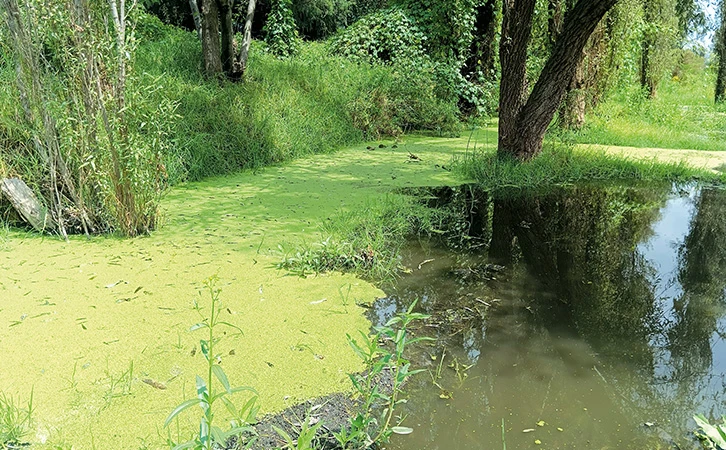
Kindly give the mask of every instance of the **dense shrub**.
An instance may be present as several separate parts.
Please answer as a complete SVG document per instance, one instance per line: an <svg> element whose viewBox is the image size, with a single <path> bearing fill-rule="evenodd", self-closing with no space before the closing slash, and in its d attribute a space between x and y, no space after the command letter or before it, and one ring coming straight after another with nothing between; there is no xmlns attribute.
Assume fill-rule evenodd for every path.
<svg viewBox="0 0 726 450"><path fill-rule="evenodd" d="M272 0L271 9L267 17L266 23L263 29L264 38L268 51L277 56L282 57L288 57L294 55L298 51L301 41L296 26L291 7L292 5L292 0Z"/></svg>

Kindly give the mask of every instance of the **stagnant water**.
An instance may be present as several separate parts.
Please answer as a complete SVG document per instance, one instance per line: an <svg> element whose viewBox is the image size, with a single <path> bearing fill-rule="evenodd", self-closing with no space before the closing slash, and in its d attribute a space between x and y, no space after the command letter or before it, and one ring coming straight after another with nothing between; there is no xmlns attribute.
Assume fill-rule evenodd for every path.
<svg viewBox="0 0 726 450"><path fill-rule="evenodd" d="M436 239L411 243L404 261L411 269L373 309L374 319L381 323L419 298L419 309L433 316L419 331L438 339L413 352L414 363L428 369L409 384L406 424L416 429L412 435L395 436L388 449L520 449L535 448L618 449L695 448L693 413L716 417L726 414L726 192L710 188L643 187L574 187L535 193L521 191L488 193L469 187L432 192L431 205L448 205L442 235Z"/></svg>

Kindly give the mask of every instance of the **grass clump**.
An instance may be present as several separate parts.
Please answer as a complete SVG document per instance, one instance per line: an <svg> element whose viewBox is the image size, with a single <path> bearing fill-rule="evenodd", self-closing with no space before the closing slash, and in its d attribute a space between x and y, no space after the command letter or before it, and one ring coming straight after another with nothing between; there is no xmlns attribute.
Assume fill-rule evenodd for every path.
<svg viewBox="0 0 726 450"><path fill-rule="evenodd" d="M322 235L327 236L318 243L295 250L280 249L285 255L277 267L302 276L327 272L336 270L356 273L368 279L381 280L389 280L395 277L400 265L400 250L408 236L415 234L428 234L436 232L441 219L439 210L428 208L414 197L393 193L385 197L353 211L342 212L322 225Z"/></svg>
<svg viewBox="0 0 726 450"><path fill-rule="evenodd" d="M33 395L32 391L26 408L21 407L10 395L0 392L0 446L10 448L19 448L18 446L24 445L22 440L30 431L33 413Z"/></svg>
<svg viewBox="0 0 726 450"><path fill-rule="evenodd" d="M712 182L726 182L726 178L705 170L692 168L683 162L675 163L666 163L653 160L631 160L608 154L600 150L575 150L572 145L550 142L545 144L542 153L531 161L523 163L489 150L468 153L456 161L455 167L466 176L475 180L485 189L494 189L502 187L537 187L549 185L594 181L679 181L700 180Z"/></svg>

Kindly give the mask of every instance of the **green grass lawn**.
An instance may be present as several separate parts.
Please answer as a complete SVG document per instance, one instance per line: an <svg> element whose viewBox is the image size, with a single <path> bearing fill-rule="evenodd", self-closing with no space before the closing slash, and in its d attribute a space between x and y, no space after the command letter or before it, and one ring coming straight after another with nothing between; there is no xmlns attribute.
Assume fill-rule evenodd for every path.
<svg viewBox="0 0 726 450"><path fill-rule="evenodd" d="M638 87L634 86L616 91L587 116L587 123L584 129L579 132L564 133L563 137L579 143L641 147L722 151L726 149L726 106L713 104L715 77L712 71L703 67L702 61L690 60L684 65L681 75L663 80L654 99L646 99Z"/></svg>

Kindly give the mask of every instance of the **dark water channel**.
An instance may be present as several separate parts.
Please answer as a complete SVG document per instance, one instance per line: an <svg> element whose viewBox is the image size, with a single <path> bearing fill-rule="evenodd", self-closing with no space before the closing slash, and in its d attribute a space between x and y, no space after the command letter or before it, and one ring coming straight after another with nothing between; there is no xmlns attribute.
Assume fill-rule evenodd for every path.
<svg viewBox="0 0 726 450"><path fill-rule="evenodd" d="M576 449L640 449L699 448L692 434L694 412L717 418L726 413L726 192L717 189L694 187L567 187L539 193L518 192L487 193L468 187L431 192L430 205L445 207L446 225L438 238L410 243L403 262L412 269L374 307L373 313L379 324L419 298L419 309L433 316L419 331L438 339L414 351L414 363L429 369L409 384L406 424L416 429L412 435L395 437L388 449L503 449Z"/></svg>

